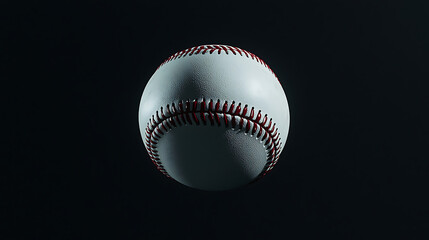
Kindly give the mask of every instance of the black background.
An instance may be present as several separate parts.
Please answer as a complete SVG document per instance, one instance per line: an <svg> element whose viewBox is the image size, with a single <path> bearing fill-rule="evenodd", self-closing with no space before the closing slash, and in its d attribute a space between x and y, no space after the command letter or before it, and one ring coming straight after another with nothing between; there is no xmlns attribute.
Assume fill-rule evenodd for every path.
<svg viewBox="0 0 429 240"><path fill-rule="evenodd" d="M428 73L428 1L359 1L197 2L93 1L21 2L3 1L0 5L2 22L0 53L1 60L2 120L1 185L2 223L0 229L4 239L387 239L426 239L429 230ZM147 81L161 62L171 54L189 47L213 43L227 44L245 49L265 60L279 77L289 100L291 115L290 134L280 160L272 172L259 182L237 190L222 192L208 192L191 189L168 179L158 172L149 159L139 134L137 115L139 100Z"/></svg>

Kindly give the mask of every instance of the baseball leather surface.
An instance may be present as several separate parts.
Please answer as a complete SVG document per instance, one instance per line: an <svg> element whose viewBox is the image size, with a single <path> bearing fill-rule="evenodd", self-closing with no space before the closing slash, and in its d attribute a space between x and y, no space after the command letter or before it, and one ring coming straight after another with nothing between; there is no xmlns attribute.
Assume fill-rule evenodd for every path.
<svg viewBox="0 0 429 240"><path fill-rule="evenodd" d="M283 149L288 133L290 117L287 99L280 83L270 68L259 58L247 51L234 47L222 45L202 45L179 52L167 59L156 71L147 84L141 99L139 111L139 123L141 134L150 157L158 169L166 175L189 187L206 190L226 190L245 185L265 175L276 164Z"/></svg>

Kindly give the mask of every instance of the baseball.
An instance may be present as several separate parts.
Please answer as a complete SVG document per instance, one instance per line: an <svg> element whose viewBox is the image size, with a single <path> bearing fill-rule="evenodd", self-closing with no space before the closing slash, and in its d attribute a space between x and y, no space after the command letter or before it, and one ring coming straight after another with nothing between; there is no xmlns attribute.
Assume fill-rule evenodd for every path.
<svg viewBox="0 0 429 240"><path fill-rule="evenodd" d="M138 113L140 130L146 150L156 167L165 175L189 187L205 190L228 190L248 184L260 178L270 171L277 162L282 151L288 134L290 119L288 103L282 86L274 73L265 62L253 54L240 48L223 45L202 45L178 52L167 59L159 66L145 87L141 100Z"/></svg>

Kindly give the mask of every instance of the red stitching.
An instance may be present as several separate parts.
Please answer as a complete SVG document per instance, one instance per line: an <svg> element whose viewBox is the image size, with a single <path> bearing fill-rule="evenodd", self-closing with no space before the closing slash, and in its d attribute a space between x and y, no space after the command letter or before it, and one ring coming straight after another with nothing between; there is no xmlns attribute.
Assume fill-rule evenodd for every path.
<svg viewBox="0 0 429 240"><path fill-rule="evenodd" d="M175 104L167 104L166 109L166 115L163 111L163 106L160 110L160 118L158 111L150 118L145 131L145 145L150 157L152 161L163 174L170 177L160 161L156 145L160 138L173 127L184 125L190 125L194 124L199 125L201 121L206 126L208 122L212 126L217 126L219 127L223 125L219 116L223 117L224 126L227 128L236 128L244 130L244 132L255 136L261 140L268 151L266 164L258 179L268 173L278 161L281 149L281 141L280 134L270 118L268 126L265 125L268 120L267 114L262 118L261 110L255 115L253 106L249 115L247 115L248 109L248 104L241 111L241 102L236 105L234 100L230 104L226 100L222 105L218 99L215 103L211 98L207 103L205 99L196 100L187 100L184 104L182 100L178 102L178 109L176 109ZM239 117L238 126L236 122ZM196 107L200 105L199 109ZM207 122L207 118L210 120Z"/></svg>
<svg viewBox="0 0 429 240"><path fill-rule="evenodd" d="M227 55L230 52L236 55L236 52L243 56L243 52L247 58L250 58L256 61L264 66L277 78L277 77L270 67L261 59L255 55L254 54L242 49L235 47L223 45L201 45L195 47L189 48L176 53L171 56L164 61L157 69L158 69L165 64L178 58L195 55L202 54L207 54L205 53L213 54L217 49L217 53L220 54L224 51Z"/></svg>

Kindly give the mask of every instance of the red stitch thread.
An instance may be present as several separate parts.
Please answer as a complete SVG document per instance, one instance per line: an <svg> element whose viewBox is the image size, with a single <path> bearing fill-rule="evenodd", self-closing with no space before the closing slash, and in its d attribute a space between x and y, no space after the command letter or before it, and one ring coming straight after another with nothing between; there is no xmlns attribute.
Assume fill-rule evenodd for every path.
<svg viewBox="0 0 429 240"><path fill-rule="evenodd" d="M270 118L268 126L265 126L268 118L266 113L261 124L261 110L255 117L253 106L248 117L247 115L248 104L241 110L241 104L240 102L234 110L235 104L234 100L230 105L226 100L221 108L220 99L215 102L211 99L207 104L204 98L200 102L200 109L197 109L198 101L196 98L192 103L188 99L184 105L182 100L178 102L178 108L177 110L174 103L166 105L166 114L163 113L163 108L156 112L150 119L145 131L145 145L150 157L152 161L161 172L167 176L170 177L163 167L156 149L156 144L163 135L174 127L189 124L191 125L195 123L198 126L201 121L206 126L206 118L208 118L212 126L216 125L220 128L221 124L219 115L224 118L224 123L226 128L230 127L228 117L231 117L231 127L234 128L243 129L246 134L251 130L251 136L257 133L256 137L262 141L267 150L267 161L262 172L257 179L267 174L278 161L281 149L281 141L280 134ZM236 117L240 118L238 125L236 123Z"/></svg>
<svg viewBox="0 0 429 240"><path fill-rule="evenodd" d="M189 48L176 53L166 59L157 69L158 69L165 64L176 59L183 57L201 54L207 54L205 53L213 54L217 49L217 53L220 54L224 51L226 55L230 52L236 55L236 52L243 56L243 52L247 58L250 58L256 61L261 64L268 69L269 69L272 74L277 78L277 77L270 67L261 59L254 54L242 49L235 47L223 45L202 45L190 48Z"/></svg>

